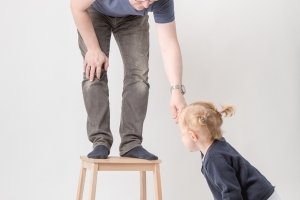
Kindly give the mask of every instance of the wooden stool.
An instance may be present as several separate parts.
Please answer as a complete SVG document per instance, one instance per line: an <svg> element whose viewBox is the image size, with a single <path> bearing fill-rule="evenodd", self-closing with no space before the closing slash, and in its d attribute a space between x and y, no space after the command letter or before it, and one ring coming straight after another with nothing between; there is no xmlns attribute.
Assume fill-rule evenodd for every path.
<svg viewBox="0 0 300 200"><path fill-rule="evenodd" d="M160 169L159 165L161 162L161 160L157 160L151 161L142 159L123 157L108 157L108 159L90 159L85 156L81 156L82 163L80 172L78 188L77 195L77 200L82 200L85 181L86 173L87 169L91 170L90 188L89 195L89 200L95 200L97 179L97 175L98 171L140 171L140 200L146 200L146 171L153 171L154 175L155 192L156 200L162 200L162 195L160 173Z"/></svg>

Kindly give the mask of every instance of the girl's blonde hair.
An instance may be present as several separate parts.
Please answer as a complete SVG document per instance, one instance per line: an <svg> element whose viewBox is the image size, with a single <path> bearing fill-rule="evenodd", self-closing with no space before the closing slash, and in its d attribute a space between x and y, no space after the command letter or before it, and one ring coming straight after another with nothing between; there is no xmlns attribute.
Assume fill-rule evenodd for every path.
<svg viewBox="0 0 300 200"><path fill-rule="evenodd" d="M221 111L218 111L214 104L210 102L199 101L194 103L193 103L184 108L181 113L179 118L179 122L182 126L183 128L196 131L197 130L198 130L200 126L207 126L207 127L210 132L212 140L213 139L218 139L222 138L223 133L221 129L221 126L223 122L222 115L226 117L230 117L234 114L236 109L233 105L225 104L227 105L222 105L222 107Z"/></svg>

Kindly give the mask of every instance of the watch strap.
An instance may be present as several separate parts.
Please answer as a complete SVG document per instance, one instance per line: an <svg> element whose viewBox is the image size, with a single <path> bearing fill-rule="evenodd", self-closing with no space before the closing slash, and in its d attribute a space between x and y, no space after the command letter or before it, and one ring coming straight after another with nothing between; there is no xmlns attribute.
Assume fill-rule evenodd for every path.
<svg viewBox="0 0 300 200"><path fill-rule="evenodd" d="M170 91L172 94L172 90L175 89L179 89L183 95L185 93L182 88L182 86L185 87L182 85L173 85L172 87L171 85Z"/></svg>

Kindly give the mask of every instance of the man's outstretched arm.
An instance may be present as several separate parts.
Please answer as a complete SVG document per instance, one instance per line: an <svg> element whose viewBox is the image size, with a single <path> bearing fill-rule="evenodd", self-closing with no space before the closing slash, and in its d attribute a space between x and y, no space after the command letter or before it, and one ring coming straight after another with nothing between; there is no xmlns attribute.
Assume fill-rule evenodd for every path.
<svg viewBox="0 0 300 200"><path fill-rule="evenodd" d="M163 24L156 23L156 27L163 60L164 66L170 85L170 86L177 85L182 85L182 59L179 45L177 37L176 30L175 21ZM175 119L176 123L178 122L179 113L186 105L185 99L184 99L183 95L179 89L172 90L172 95L170 103L171 110L173 119Z"/></svg>

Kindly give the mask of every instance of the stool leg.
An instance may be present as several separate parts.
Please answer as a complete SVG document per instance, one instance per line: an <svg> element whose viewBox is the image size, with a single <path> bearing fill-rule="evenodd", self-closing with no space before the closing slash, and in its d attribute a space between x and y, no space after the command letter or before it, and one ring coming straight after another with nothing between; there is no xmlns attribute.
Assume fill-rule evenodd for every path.
<svg viewBox="0 0 300 200"><path fill-rule="evenodd" d="M155 186L156 200L162 200L162 194L161 185L160 170L159 164L155 164L154 171L154 182Z"/></svg>
<svg viewBox="0 0 300 200"><path fill-rule="evenodd" d="M92 165L91 172L90 187L89 196L89 200L95 200L96 192L97 177L98 169L98 164L93 163Z"/></svg>
<svg viewBox="0 0 300 200"><path fill-rule="evenodd" d="M140 171L140 200L146 200L146 171Z"/></svg>
<svg viewBox="0 0 300 200"><path fill-rule="evenodd" d="M84 187L85 180L86 174L86 168L83 167L84 160L83 162L82 160L82 163L80 171L79 180L77 194L76 200L82 200Z"/></svg>

